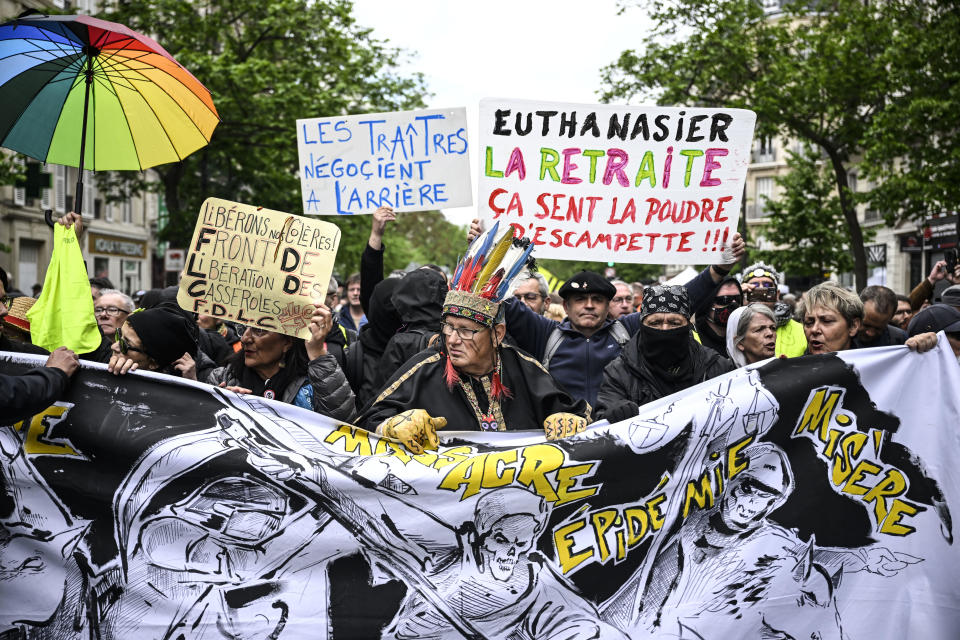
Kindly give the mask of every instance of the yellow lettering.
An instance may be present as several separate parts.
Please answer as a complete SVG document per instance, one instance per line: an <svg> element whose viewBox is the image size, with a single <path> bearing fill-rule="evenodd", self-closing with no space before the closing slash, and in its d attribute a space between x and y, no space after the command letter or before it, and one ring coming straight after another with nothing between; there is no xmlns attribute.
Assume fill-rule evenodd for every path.
<svg viewBox="0 0 960 640"><path fill-rule="evenodd" d="M457 446L446 450L441 454L433 464L433 468L440 469L446 466L460 462L466 459L473 454L472 448L468 446Z"/></svg>
<svg viewBox="0 0 960 640"><path fill-rule="evenodd" d="M842 492L852 495L863 495L867 493L870 488L857 484L857 482L866 479L867 475L877 475L882 469L882 468L866 460L861 460L857 465L841 489Z"/></svg>
<svg viewBox="0 0 960 640"><path fill-rule="evenodd" d="M822 388L816 390L813 397L809 400L794 434L799 435L806 431L810 431L816 434L822 443L828 442L828 428L833 414L842 395L842 390Z"/></svg>
<svg viewBox="0 0 960 640"><path fill-rule="evenodd" d="M548 502L557 502L558 497L545 475L560 468L564 462L564 454L560 449L552 445L542 444L528 446L522 450L524 460L517 476L517 482L528 487L532 485L536 493L543 497Z"/></svg>
<svg viewBox="0 0 960 640"><path fill-rule="evenodd" d="M515 469L511 468L506 468L506 464L515 463L517 459L517 449L512 449L504 452L486 454L483 470L483 478L482 483L484 488L494 488L508 485L512 483L515 475Z"/></svg>
<svg viewBox="0 0 960 640"><path fill-rule="evenodd" d="M375 455L381 455L389 452L406 464L412 459L406 449L396 443L385 438L378 438L374 452Z"/></svg>
<svg viewBox="0 0 960 640"><path fill-rule="evenodd" d="M451 469L440 483L439 488L456 491L462 486L466 485L461 501L478 493L482 485L483 470L485 455L478 455L466 459L459 462Z"/></svg>
<svg viewBox="0 0 960 640"><path fill-rule="evenodd" d="M728 448L727 455L727 476L728 480L733 478L748 467L748 461L740 455L741 451L753 441L754 436L748 436Z"/></svg>
<svg viewBox="0 0 960 640"><path fill-rule="evenodd" d="M880 527L880 532L897 536L905 536L915 531L914 527L900 524L900 521L903 516L912 516L916 514L920 511L919 507L910 503L898 499L894 499L890 508L889 514Z"/></svg>
<svg viewBox="0 0 960 640"><path fill-rule="evenodd" d="M597 493L599 487L587 487L576 490L572 490L580 477L585 476L591 472L594 465L591 463L560 468L557 472L557 506L578 500L590 497Z"/></svg>
<svg viewBox="0 0 960 640"><path fill-rule="evenodd" d="M372 449L369 439L369 432L347 425L340 425L336 430L331 432L324 440L325 443L333 445L343 440L342 446L347 453L354 453L367 456L372 455Z"/></svg>
<svg viewBox="0 0 960 640"><path fill-rule="evenodd" d="M614 509L609 509L593 513L590 517L595 534L599 553L599 562L604 563L610 556L609 547L605 538L605 532L617 521L617 511Z"/></svg>
<svg viewBox="0 0 960 640"><path fill-rule="evenodd" d="M900 495L906 491L907 487L906 481L902 474L898 470L892 469L888 469L883 480L866 493L862 499L864 503L874 502L874 512L877 523L882 523L887 516L886 497L891 497Z"/></svg>
<svg viewBox="0 0 960 640"><path fill-rule="evenodd" d="M650 522L653 530L660 530L665 522L665 518L660 506L666 499L666 494L659 494L659 495L646 502L646 507L649 514Z"/></svg>
<svg viewBox="0 0 960 640"><path fill-rule="evenodd" d="M24 453L32 455L57 455L81 457L79 453L66 444L59 444L44 439L44 435L51 427L51 418L55 418L54 422L60 420L70 407L52 405L32 418L24 444Z"/></svg>
<svg viewBox="0 0 960 640"><path fill-rule="evenodd" d="M847 480L853 468L853 462L859 455L868 439L866 434L857 432L848 434L841 439L838 451L838 455L833 458L831 473L833 484L839 487Z"/></svg>
<svg viewBox="0 0 960 640"><path fill-rule="evenodd" d="M582 551L573 551L574 541L571 536L581 529L585 528L586 524L584 520L578 520L557 528L554 532L554 544L561 567L563 573L566 574L593 556L594 552L592 547Z"/></svg>
<svg viewBox="0 0 960 640"><path fill-rule="evenodd" d="M627 545L631 548L640 542L647 533L649 518L645 509L633 507L625 510L623 516L626 522L627 528ZM639 522L639 529L635 528L634 523Z"/></svg>
<svg viewBox="0 0 960 640"><path fill-rule="evenodd" d="M692 481L687 483L685 499L683 510L683 518L685 519L689 516L690 505L691 501L695 501L700 509L712 508L714 504L714 497L710 480L710 475L708 471L702 475L699 481Z"/></svg>

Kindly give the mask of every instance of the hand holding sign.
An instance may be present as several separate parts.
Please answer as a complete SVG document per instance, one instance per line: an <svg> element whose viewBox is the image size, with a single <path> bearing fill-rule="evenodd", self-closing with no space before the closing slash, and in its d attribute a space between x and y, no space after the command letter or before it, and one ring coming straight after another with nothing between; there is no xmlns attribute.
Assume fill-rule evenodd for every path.
<svg viewBox="0 0 960 640"><path fill-rule="evenodd" d="M315 304L316 307L311 317L311 321L309 327L311 335L305 342L308 357L312 360L327 354L326 343L326 338L333 325L332 315L330 310L325 304Z"/></svg>

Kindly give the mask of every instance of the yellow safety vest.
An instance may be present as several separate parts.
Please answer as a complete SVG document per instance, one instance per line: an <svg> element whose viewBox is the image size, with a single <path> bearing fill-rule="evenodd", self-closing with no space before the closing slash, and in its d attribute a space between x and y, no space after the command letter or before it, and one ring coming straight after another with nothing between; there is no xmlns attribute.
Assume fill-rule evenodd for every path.
<svg viewBox="0 0 960 640"><path fill-rule="evenodd" d="M786 324L778 328L776 332L776 338L775 357L785 356L791 358L803 355L806 351L807 347L807 343L802 324L791 318Z"/></svg>

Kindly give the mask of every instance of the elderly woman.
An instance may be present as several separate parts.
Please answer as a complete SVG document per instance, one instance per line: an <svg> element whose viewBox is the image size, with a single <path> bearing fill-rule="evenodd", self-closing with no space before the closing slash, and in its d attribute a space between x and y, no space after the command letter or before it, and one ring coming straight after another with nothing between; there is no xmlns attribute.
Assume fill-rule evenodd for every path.
<svg viewBox="0 0 960 640"><path fill-rule="evenodd" d="M343 372L332 354L328 353L325 342L327 334L333 326L331 313L325 305L317 305L310 322L311 337L307 341L261 328L247 327L240 337L242 349L228 359L227 364L212 371L205 381L242 394L252 394L306 408L338 420L351 421L355 412L355 398Z"/></svg>
<svg viewBox="0 0 960 640"><path fill-rule="evenodd" d="M863 303L857 295L832 281L827 281L812 288L805 293L797 306L797 315L801 318L808 345L807 354L822 354L850 349L853 339L859 331L863 317ZM915 351L924 352L936 347L937 339L935 333L928 332L918 334L908 339L904 345Z"/></svg>
<svg viewBox="0 0 960 640"><path fill-rule="evenodd" d="M745 307L740 307L733 311L728 319L725 336L727 352L735 364L740 367L773 357L775 353L777 323L775 314L767 305L755 303Z"/></svg>

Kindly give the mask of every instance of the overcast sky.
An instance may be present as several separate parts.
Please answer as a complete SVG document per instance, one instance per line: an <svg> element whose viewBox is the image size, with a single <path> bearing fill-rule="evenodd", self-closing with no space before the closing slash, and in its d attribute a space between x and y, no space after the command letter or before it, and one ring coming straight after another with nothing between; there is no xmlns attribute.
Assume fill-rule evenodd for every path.
<svg viewBox="0 0 960 640"><path fill-rule="evenodd" d="M623 50L635 48L649 27L643 11L633 7L618 17L616 0L485 0L473 3L444 0L355 0L355 14L360 25L373 28L375 36L407 51L413 56L406 68L423 73L431 95L426 101L429 108L466 107L472 150L477 151L477 109L480 98L497 97L585 103L597 103L601 68L616 59ZM474 215L474 208L446 209L447 217L458 224L466 224ZM477 168L477 154L471 153L471 166ZM472 184L476 191L476 172Z"/></svg>

